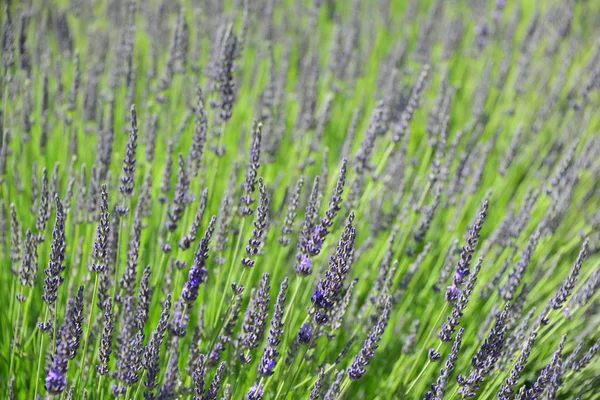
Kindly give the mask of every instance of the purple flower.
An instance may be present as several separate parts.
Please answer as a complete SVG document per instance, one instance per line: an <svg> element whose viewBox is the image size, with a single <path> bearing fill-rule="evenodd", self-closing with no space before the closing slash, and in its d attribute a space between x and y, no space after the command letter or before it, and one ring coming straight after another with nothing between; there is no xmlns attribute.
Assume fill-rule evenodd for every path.
<svg viewBox="0 0 600 400"><path fill-rule="evenodd" d="M298 263L295 268L295 272L301 276L307 276L312 274L312 261L310 258L312 255L311 250L313 242L313 238L312 236L316 228L315 224L319 207L320 187L320 177L316 176L314 180L312 189L309 200L306 207L304 220L303 222L298 245L298 252L296 256L296 259Z"/></svg>
<svg viewBox="0 0 600 400"><path fill-rule="evenodd" d="M58 297L58 291L65 279L60 274L66 269L64 264L66 248L65 231L65 224L66 216L62 204L57 195L55 196L56 206L56 220L53 232L53 237L48 265L48 267L45 271L47 276L44 282L44 292L42 299L47 303L49 307L53 307Z"/></svg>
<svg viewBox="0 0 600 400"><path fill-rule="evenodd" d="M104 272L106 266L108 246L108 242L110 231L110 214L108 210L108 192L107 185L103 184L101 188L100 216L100 220L97 228L96 239L94 243L93 256L95 260L92 266L93 271L97 273Z"/></svg>
<svg viewBox="0 0 600 400"><path fill-rule="evenodd" d="M263 376L270 376L273 374L279 355L278 348L282 340L284 323L283 324L283 319L285 308L286 296L288 288L288 278L285 278L280 285L280 289L275 306L274 313L271 323L271 327L264 350L264 353L258 368L258 372Z"/></svg>
<svg viewBox="0 0 600 400"><path fill-rule="evenodd" d="M299 332L297 336L297 338L300 343L307 344L311 341L312 337L313 331L310 327L310 324L307 322L301 327Z"/></svg>
<svg viewBox="0 0 600 400"><path fill-rule="evenodd" d="M183 300L189 305L192 305L197 298L200 284L206 282L207 278L206 261L208 258L208 252L211 239L215 229L216 217L213 216L208 226L203 239L201 241L198 250L195 255L194 264L189 271L188 280L185 284L181 295Z"/></svg>
<svg viewBox="0 0 600 400"><path fill-rule="evenodd" d="M319 324L326 323L328 320L327 312L332 309L335 304L339 299L344 280L349 271L352 261L356 234L355 229L352 224L354 219L354 213L350 212L344 231L341 236L339 243L334 254L331 258L329 264L329 268L319 282L316 290L311 299L315 307L319 310L316 314L316 319Z"/></svg>
<svg viewBox="0 0 600 400"><path fill-rule="evenodd" d="M489 203L487 199L485 199L481 207L477 218L470 230L466 245L462 249L459 260L456 266L456 271L454 276L452 285L448 287L446 294L446 301L453 302L457 301L460 294L460 289L467 279L470 273L470 267L472 256L475 251L483 224L486 218Z"/></svg>
<svg viewBox="0 0 600 400"><path fill-rule="evenodd" d="M243 194L242 194L239 208L241 215L246 216L252 215L253 211L251 207L255 200L252 196L256 187L258 170L260 166L260 152L261 148L262 126L262 122L256 122L253 128L252 137L252 142L250 150L250 161L247 168L243 188Z"/></svg>
<svg viewBox="0 0 600 400"><path fill-rule="evenodd" d="M579 273L581 269L583 263L587 257L588 247L589 243L587 238L583 244L576 262L572 268L570 273L566 280L563 283L551 301L552 309L560 309L564 304L570 296L576 284Z"/></svg>
<svg viewBox="0 0 600 400"><path fill-rule="evenodd" d="M268 225L269 199L266 192L266 188L263 182L262 178L259 179L260 202L257 211L251 238L248 240L248 244L246 247L246 257L243 257L241 261L243 266L250 268L254 267L255 263L254 259L258 253L267 233Z"/></svg>
<svg viewBox="0 0 600 400"><path fill-rule="evenodd" d="M458 360L459 353L462 343L462 337L464 332L464 328L460 328L457 334L450 353L445 363L444 368L442 368L436 382L432 387L432 391L426 394L426 399L440 399L444 398L445 390L446 386Z"/></svg>
<svg viewBox="0 0 600 400"><path fill-rule="evenodd" d="M313 263L311 258L305 255L301 255L300 262L298 266L296 267L296 271L299 275L303 276L307 276L311 274L312 274Z"/></svg>
<svg viewBox="0 0 600 400"><path fill-rule="evenodd" d="M244 322L242 326L243 330L243 335L241 341L241 346L245 351L240 354L241 361L246 364L252 360L251 350L257 348L262 341L266 325L270 301L270 274L264 273L260 283L260 286L251 300L244 318Z"/></svg>
<svg viewBox="0 0 600 400"><path fill-rule="evenodd" d="M468 304L471 295L476 284L479 271L480 271L483 260L480 257L470 276L467 284L464 289L460 293L457 300L453 305L451 313L447 318L445 323L442 326L438 336L442 342L450 342L457 326L459 325L465 309Z"/></svg>
<svg viewBox="0 0 600 400"><path fill-rule="evenodd" d="M120 179L120 192L124 195L130 197L133 195L135 179L136 165L136 155L138 135L137 115L135 105L131 105L131 127L126 147L126 151L123 163L123 173Z"/></svg>
<svg viewBox="0 0 600 400"><path fill-rule="evenodd" d="M182 154L179 152L178 159L178 174L177 181L173 203L170 208L170 211L167 213L168 219L166 226L169 231L173 232L177 229L179 221L181 220L185 211L185 207L188 202L189 198L188 192L190 183L189 171L185 164L185 160Z"/></svg>
<svg viewBox="0 0 600 400"><path fill-rule="evenodd" d="M215 365L220 361L221 355L226 348L226 345L231 342L234 331L236 327L239 316L241 310L242 296L244 290L244 286L236 284L236 291L228 318L222 331L218 338L217 342L209 355L209 365Z"/></svg>
<svg viewBox="0 0 600 400"><path fill-rule="evenodd" d="M261 384L254 384L250 389L248 393L247 398L249 400L260 400L263 398L264 392L264 386Z"/></svg>
<svg viewBox="0 0 600 400"><path fill-rule="evenodd" d="M99 359L96 368L99 375L105 375L110 371L108 366L112 349L114 326L114 316L112 311L113 307L112 297L109 297L104 304L103 327L99 352Z"/></svg>
<svg viewBox="0 0 600 400"><path fill-rule="evenodd" d="M388 297L385 301L383 309L378 319L372 328L369 335L365 341L361 350L355 357L353 362L347 370L348 375L351 380L359 380L366 372L365 366L366 367L374 356L386 327L389 321L391 309L391 299Z"/></svg>
<svg viewBox="0 0 600 400"><path fill-rule="evenodd" d="M47 391L52 394L57 395L63 392L65 388L67 383L67 379L66 375L61 374L61 372L55 369L51 369L47 374L45 386Z"/></svg>
<svg viewBox="0 0 600 400"><path fill-rule="evenodd" d="M145 399L154 399L154 391L157 387L157 381L160 370L160 356L161 346L167 329L171 303L171 295L168 295L164 303L160 318L156 328L152 333L148 344L145 348L142 361L143 366L146 368L147 372L145 383L146 386Z"/></svg>
<svg viewBox="0 0 600 400"><path fill-rule="evenodd" d="M48 367L45 383L45 387L48 392L55 395L59 395L65 390L67 382L68 362L69 349L68 340L70 335L69 331L71 331L66 320L59 332L54 353L49 359L50 363Z"/></svg>
<svg viewBox="0 0 600 400"><path fill-rule="evenodd" d="M323 294L323 291L319 284L319 287L313 295L311 299L316 308L330 308L333 304L325 298Z"/></svg>
<svg viewBox="0 0 600 400"><path fill-rule="evenodd" d="M287 210L285 218L283 225L281 229L281 235L278 240L281 245L285 247L289 245L290 240L289 237L294 231L293 227L297 214L297 209L301 193L304 183L304 177L301 176L297 182L295 186L289 201Z"/></svg>

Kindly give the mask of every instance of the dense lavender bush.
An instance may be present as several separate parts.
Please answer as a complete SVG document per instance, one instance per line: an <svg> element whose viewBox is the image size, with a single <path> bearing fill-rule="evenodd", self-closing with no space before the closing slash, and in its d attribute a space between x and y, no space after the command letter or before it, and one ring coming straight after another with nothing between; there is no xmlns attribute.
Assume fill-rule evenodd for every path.
<svg viewBox="0 0 600 400"><path fill-rule="evenodd" d="M600 399L600 116L600 2L589 0L506 1L381 0L363 1L189 0L8 0L1 2L0 203L0 399L312 399Z"/></svg>

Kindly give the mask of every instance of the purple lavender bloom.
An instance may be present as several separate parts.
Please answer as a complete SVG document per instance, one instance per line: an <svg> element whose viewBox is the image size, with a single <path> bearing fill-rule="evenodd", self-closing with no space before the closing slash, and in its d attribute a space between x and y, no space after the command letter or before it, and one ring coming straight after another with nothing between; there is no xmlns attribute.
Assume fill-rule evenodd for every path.
<svg viewBox="0 0 600 400"><path fill-rule="evenodd" d="M231 342L234 331L237 325L241 309L242 299L242 295L244 290L244 286L236 284L235 296L224 327L213 349L209 355L209 365L215 365L220 361L222 353L225 351L227 345Z"/></svg>
<svg viewBox="0 0 600 400"><path fill-rule="evenodd" d="M187 234L181 239L179 243L179 247L184 250L189 249L192 244L196 239L198 230L200 226L202 220L207 206L208 190L207 188L204 188L201 195L200 200L197 211L195 215L194 220Z"/></svg>
<svg viewBox="0 0 600 400"><path fill-rule="evenodd" d="M107 185L103 184L101 188L100 215L100 220L97 229L96 238L94 243L93 256L95 260L92 266L93 271L97 273L102 273L106 269L108 245L110 230L110 214L108 210L108 192Z"/></svg>
<svg viewBox="0 0 600 400"><path fill-rule="evenodd" d="M194 382L195 396L192 398L195 400L200 400L205 398L205 392L204 388L206 375L206 356L202 354L197 362L196 367L192 374L192 377Z"/></svg>
<svg viewBox="0 0 600 400"><path fill-rule="evenodd" d="M285 278L280 285L280 290L278 294L273 317L271 321L271 327L264 350L264 354L258 367L259 374L263 376L269 376L273 375L279 355L278 348L281 342L283 335L283 330L284 324L283 319L285 308L286 296L288 288L288 278Z"/></svg>
<svg viewBox="0 0 600 400"><path fill-rule="evenodd" d="M195 112L196 119L195 124L195 130L193 138L192 147L190 151L190 159L192 163L192 169L195 177L197 176L202 164L203 154L207 136L208 126L208 121L205 113L204 100L200 86L196 88L197 99L198 103Z"/></svg>
<svg viewBox="0 0 600 400"><path fill-rule="evenodd" d="M584 261L587 258L589 241L586 239L582 246L582 248L577 259L577 260L567 278L563 283L551 301L552 309L560 309L564 304L570 296L576 284L578 276Z"/></svg>
<svg viewBox="0 0 600 400"><path fill-rule="evenodd" d="M311 327L310 328L310 323L306 322L308 323L303 324L297 336L297 340L302 344L306 344L310 343L311 339L312 339L313 331Z"/></svg>
<svg viewBox="0 0 600 400"><path fill-rule="evenodd" d="M471 263L472 257L478 242L481 230L486 217L489 203L487 199L485 199L482 205L477 218L470 230L466 245L462 249L459 260L456 266L456 271L454 276L452 285L448 287L446 294L446 300L450 302L455 302L458 298L460 294L460 289L468 278L470 272L469 268Z"/></svg>
<svg viewBox="0 0 600 400"><path fill-rule="evenodd" d="M344 187L346 182L347 159L343 158L337 182L335 187L327 210L324 217L320 219L320 223L316 226L308 243L308 250L312 257L320 253L325 239L330 232L329 229L333 226L333 221L340 209L340 205L343 200L342 196L344 191Z"/></svg>
<svg viewBox="0 0 600 400"><path fill-rule="evenodd" d="M255 383L250 389L247 395L247 400L262 400L264 395L264 387L261 383L260 385Z"/></svg>
<svg viewBox="0 0 600 400"><path fill-rule="evenodd" d="M207 400L217 400L218 394L220 390L224 373L226 369L226 362L222 362L217 369L217 370L210 385L205 398Z"/></svg>
<svg viewBox="0 0 600 400"><path fill-rule="evenodd" d="M511 305L507 302L503 310L498 317L494 326L489 333L487 337L475 356L473 358L471 362L473 369L463 383L459 393L468 398L476 396L478 391L486 378L493 370L501 355L506 342L507 320L509 314Z"/></svg>
<svg viewBox="0 0 600 400"><path fill-rule="evenodd" d="M69 335L68 331L69 329L66 322L61 328L57 339L56 348L49 365L45 383L45 387L48 392L55 395L60 395L65 390L67 382L68 362L68 348L67 339Z"/></svg>
<svg viewBox="0 0 600 400"><path fill-rule="evenodd" d="M331 385L325 395L323 400L334 400L339 398L341 386L343 380L345 376L344 370L343 369L336 372L334 379Z"/></svg>
<svg viewBox="0 0 600 400"><path fill-rule="evenodd" d="M243 186L243 193L240 200L240 204L239 208L241 215L246 216L252 215L253 211L251 207L255 200L252 196L255 191L257 180L257 176L260 165L261 139L262 135L262 122L256 122L253 128L252 137L252 142L250 152L250 160L246 172L245 180Z"/></svg>
<svg viewBox="0 0 600 400"><path fill-rule="evenodd" d="M129 197L133 196L136 167L136 156L138 133L137 117L135 105L131 105L131 126L127 143L126 152L123 162L123 173L120 179L121 184L119 189L122 194Z"/></svg>
<svg viewBox="0 0 600 400"><path fill-rule="evenodd" d="M600 350L600 337L588 350L585 355L575 362L573 366L573 370L577 372L581 371L591 362L594 357Z"/></svg>
<svg viewBox="0 0 600 400"><path fill-rule="evenodd" d="M145 349L142 360L142 364L146 368L147 372L145 383L146 391L144 394L145 399L149 400L155 398L154 391L157 387L157 381L160 370L160 349L167 329L171 303L171 295L168 295L164 303L160 318L156 328L152 333L150 340Z"/></svg>
<svg viewBox="0 0 600 400"><path fill-rule="evenodd" d="M311 274L312 274L313 263L311 258L305 255L302 255L300 259L300 263L299 264L296 268L296 273L297 273L302 276L307 276Z"/></svg>
<svg viewBox="0 0 600 400"><path fill-rule="evenodd" d="M211 239L214 232L216 220L216 216L213 216L207 228L204 236L199 245L198 250L195 255L194 264L189 271L188 280L185 284L181 295L188 305L191 305L197 298L200 284L206 282L207 278L206 262L208 258L208 253Z"/></svg>
<svg viewBox="0 0 600 400"><path fill-rule="evenodd" d="M258 254L267 233L268 225L269 199L266 192L266 188L261 177L259 181L260 201L254 222L254 226L251 237L248 241L248 245L246 247L246 257L243 257L241 261L244 266L250 268L254 267L255 263L254 259Z"/></svg>
<svg viewBox="0 0 600 400"><path fill-rule="evenodd" d="M348 375L351 380L359 380L366 372L365 366L366 367L374 356L386 327L389 321L391 310L391 300L388 296L384 303L384 307L369 335L365 341L361 350L355 357L353 362L347 370Z"/></svg>
<svg viewBox="0 0 600 400"><path fill-rule="evenodd" d="M354 220L354 213L350 212L344 231L341 236L339 243L334 254L331 258L329 264L329 268L322 279L319 282L316 290L311 299L313 304L319 311L315 314L318 324L326 323L329 319L327 314L339 299L344 280L349 271L352 261L352 256L354 249L354 243L356 235L355 229L352 224Z"/></svg>
<svg viewBox="0 0 600 400"><path fill-rule="evenodd" d="M437 362L441 358L441 354L439 352L432 348L430 348L428 352L429 359L433 362Z"/></svg>
<svg viewBox="0 0 600 400"><path fill-rule="evenodd" d="M25 286L34 287L36 282L38 258L38 243L35 237L32 233L30 229L28 229L25 236L24 248L25 252L22 258L20 271L19 272L21 285ZM20 253L18 258L21 258ZM10 256L14 259L16 257ZM16 234L12 236L17 236ZM16 251L20 251L20 249Z"/></svg>
<svg viewBox="0 0 600 400"><path fill-rule="evenodd" d="M457 334L450 353L443 368L440 370L440 374L435 383L432 387L432 391L426 394L426 399L444 399L445 389L457 362L459 353L462 343L462 337L464 332L464 328L460 328Z"/></svg>
<svg viewBox="0 0 600 400"><path fill-rule="evenodd" d="M320 187L320 177L316 176L314 180L309 200L306 207L304 220L303 222L298 245L298 252L296 256L296 259L298 263L295 268L296 273L301 276L307 276L312 274L312 263L310 250L312 242L312 236L316 228L315 220L316 220L319 207Z"/></svg>
<svg viewBox="0 0 600 400"><path fill-rule="evenodd" d="M268 315L270 300L270 273L264 273L260 283L259 289L257 290L252 298L245 315L244 322L242 326L243 330L243 335L241 339L241 346L245 351L240 354L241 361L246 364L252 361L252 357L251 350L256 349L263 340Z"/></svg>
<svg viewBox="0 0 600 400"><path fill-rule="evenodd" d="M64 390L66 386L67 382L67 377L56 369L51 369L48 373L46 379L45 387L48 392L52 394L57 395L61 394Z"/></svg>
<svg viewBox="0 0 600 400"><path fill-rule="evenodd" d="M168 219L166 226L171 233L177 230L178 224L182 217L189 199L189 195L188 193L190 182L189 171L185 164L185 160L182 154L179 152L178 159L178 173L174 199L169 212L167 213Z"/></svg>
<svg viewBox="0 0 600 400"><path fill-rule="evenodd" d="M483 259L480 257L470 276L467 284L464 289L460 293L457 300L453 305L451 313L447 318L445 323L442 326L438 336L442 342L448 342L452 340L452 336L456 328L460 323L462 317L474 288L477 281L477 277L482 265Z"/></svg>
<svg viewBox="0 0 600 400"><path fill-rule="evenodd" d="M542 394L545 392L552 378L552 375L556 372L557 368L561 368L562 364L562 360L565 342L566 340L566 335L563 335L557 349L553 355L551 360L540 373L538 377L531 388L527 390L525 398L528 399L536 399L541 398Z"/></svg>
<svg viewBox="0 0 600 400"><path fill-rule="evenodd" d="M490 34L490 29L488 24L485 20L483 22L475 26L474 31L476 35L476 43L477 47L481 50L485 47L488 38Z"/></svg>
<svg viewBox="0 0 600 400"><path fill-rule="evenodd" d="M68 328L68 338L65 339L67 343L67 357L71 360L75 358L78 350L83 332L83 322L84 318L83 314L84 304L84 287L80 285L75 300L69 298L67 310L66 321Z"/></svg>
<svg viewBox="0 0 600 400"><path fill-rule="evenodd" d="M42 174L42 188L39 207L38 213L38 217L36 223L36 228L39 234L38 241L42 242L44 239L44 233L46 229L47 223L50 217L49 201L50 195L48 184L48 178L47 169L43 167Z"/></svg>
<svg viewBox="0 0 600 400"><path fill-rule="evenodd" d="M270 348L265 349L264 358L267 360L260 363L259 369L259 373L263 376L272 376L277 363L275 359L276 356L274 350Z"/></svg>
<svg viewBox="0 0 600 400"><path fill-rule="evenodd" d="M217 81L217 85L219 89L221 99L219 103L221 110L219 115L221 120L226 123L231 119L233 106L235 101L236 92L235 87L235 79L233 74L235 70L234 62L237 57L242 45L240 40L232 31L230 27L226 33L221 45L220 60L217 66L217 70L218 76Z"/></svg>
<svg viewBox="0 0 600 400"><path fill-rule="evenodd" d="M285 219L281 229L281 235L278 240L281 245L285 247L289 245L290 240L289 237L294 231L293 227L297 214L297 209L301 193L304 183L304 177L301 176L297 182L295 186L289 201Z"/></svg>
<svg viewBox="0 0 600 400"><path fill-rule="evenodd" d="M64 212L62 204L57 195L55 196L56 206L56 220L53 232L53 237L48 265L48 267L45 271L47 276L44 282L44 292L42 299L47 303L49 307L53 307L58 297L58 291L64 280L60 274L66 269L64 263L66 250L65 229L65 224L66 216Z"/></svg>
<svg viewBox="0 0 600 400"><path fill-rule="evenodd" d="M321 396L321 392L323 388L324 378L325 375L324 370L322 367L320 367L318 377L314 384L310 394L309 400L318 400Z"/></svg>
<svg viewBox="0 0 600 400"><path fill-rule="evenodd" d="M536 341L538 332L535 328L531 333L524 346L521 353L509 374L509 376L502 385L498 393L498 400L508 400L513 398L514 389L517 385L523 371L528 362L533 347Z"/></svg>
<svg viewBox="0 0 600 400"><path fill-rule="evenodd" d="M333 303L327 299L325 297L321 288L321 284L320 283L318 288L313 295L311 299L316 308L327 309L332 307Z"/></svg>
<svg viewBox="0 0 600 400"><path fill-rule="evenodd" d="M103 306L104 313L103 318L104 322L99 351L99 359L96 368L99 375L106 375L109 371L108 365L110 360L110 356L112 352L112 347L114 327L114 318L112 308L113 302L110 296L106 301Z"/></svg>
<svg viewBox="0 0 600 400"><path fill-rule="evenodd" d="M172 320L170 326L170 330L173 335L177 337L184 337L187 331L187 327L189 320L189 309L187 309L181 300L176 303L175 308L175 312Z"/></svg>

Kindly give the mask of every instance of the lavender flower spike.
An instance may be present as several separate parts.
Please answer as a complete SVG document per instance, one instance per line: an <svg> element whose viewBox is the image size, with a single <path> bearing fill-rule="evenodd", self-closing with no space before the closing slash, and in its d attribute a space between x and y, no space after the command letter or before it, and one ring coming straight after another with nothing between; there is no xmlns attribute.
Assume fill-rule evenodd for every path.
<svg viewBox="0 0 600 400"><path fill-rule="evenodd" d="M100 215L100 220L97 228L96 239L94 243L93 256L95 260L92 266L93 271L97 273L101 273L105 271L106 267L108 246L108 242L110 231L110 214L108 210L109 205L108 200L108 192L107 185L103 184L101 188Z"/></svg>
<svg viewBox="0 0 600 400"><path fill-rule="evenodd" d="M123 162L123 173L120 179L121 184L119 189L122 194L126 196L131 197L133 194L135 180L136 162L136 155L138 134L137 115L135 105L131 105L131 130L130 128L126 149L126 153Z"/></svg>
<svg viewBox="0 0 600 400"><path fill-rule="evenodd" d="M279 355L278 348L281 342L283 335L283 328L284 326L283 319L285 308L286 296L288 288L288 278L286 277L281 284L279 293L277 298L273 317L271 321L271 326L265 347L263 356L257 370L261 376L269 376L273 375Z"/></svg>
<svg viewBox="0 0 600 400"><path fill-rule="evenodd" d="M64 212L62 204L57 195L55 196L56 206L56 220L53 232L53 237L48 267L45 271L47 276L44 282L44 293L42 297L49 307L53 307L58 297L58 291L64 280L60 274L66 269L64 263L66 250L65 235L65 222L66 216Z"/></svg>
<svg viewBox="0 0 600 400"><path fill-rule="evenodd" d="M583 244L580 252L576 262L572 268L566 280L564 281L552 300L551 299L551 304L553 309L560 309L564 304L570 296L576 284L577 279L583 263L587 257L588 252L589 240L586 239Z"/></svg>
<svg viewBox="0 0 600 400"><path fill-rule="evenodd" d="M355 214L351 212L348 218L345 228L335 252L329 263L329 268L325 275L318 284L316 290L311 299L317 310L315 314L315 320L321 324L327 322L329 318L327 315L334 305L339 299L339 295L343 285L344 280L349 271L352 261L352 256L356 234L353 224Z"/></svg>
<svg viewBox="0 0 600 400"><path fill-rule="evenodd" d="M241 262L245 267L252 268L256 264L254 259L258 253L260 248L267 233L268 223L269 199L262 178L259 179L260 202L257 211L251 238L248 240L248 244L246 247L246 257L242 258Z"/></svg>
<svg viewBox="0 0 600 400"><path fill-rule="evenodd" d="M458 298L460 294L461 288L467 279L470 273L470 266L473 254L477 245L482 227L486 219L489 202L486 198L481 207L477 218L470 230L466 245L462 248L459 260L457 263L452 285L448 287L446 294L446 300L450 302L455 302Z"/></svg>
<svg viewBox="0 0 600 400"><path fill-rule="evenodd" d="M247 310L242 327L244 333L241 339L241 348L245 350L240 354L240 360L245 364L251 362L252 358L250 352L259 346L263 339L268 315L270 300L270 273L264 273L261 280L259 288L255 293Z"/></svg>
<svg viewBox="0 0 600 400"><path fill-rule="evenodd" d="M252 138L252 142L250 152L250 160L247 167L245 179L243 186L243 195L242 195L239 208L241 215L246 216L252 215L253 211L250 207L255 201L252 197L256 186L256 180L260 163L262 128L262 122L258 122L254 124Z"/></svg>
<svg viewBox="0 0 600 400"><path fill-rule="evenodd" d="M195 255L194 264L190 269L187 282L185 284L181 296L188 304L192 304L198 296L198 291L201 284L207 281L207 277L206 262L208 258L208 253L211 239L214 232L216 220L216 216L213 216L210 221L204 236L199 245L198 250Z"/></svg>
<svg viewBox="0 0 600 400"><path fill-rule="evenodd" d="M142 363L147 372L145 384L146 390L144 396L146 400L154 399L155 396L154 391L158 386L157 381L160 370L160 349L168 326L171 304L171 295L168 295L163 305L163 309L161 313L160 319L156 328L153 332L143 355Z"/></svg>
<svg viewBox="0 0 600 400"><path fill-rule="evenodd" d="M462 343L462 339L464 331L464 328L460 328L455 338L450 354L449 354L444 367L440 370L440 374L435 384L432 385L432 390L426 394L425 399L442 399L444 398L446 386L451 376L457 361Z"/></svg>
<svg viewBox="0 0 600 400"><path fill-rule="evenodd" d="M262 400L264 395L264 386L261 384L254 384L250 389L247 395L246 399L249 400Z"/></svg>
<svg viewBox="0 0 600 400"><path fill-rule="evenodd" d="M391 310L391 300L388 296L384 303L383 309L378 319L364 343L363 347L347 371L348 375L351 380L359 380L366 372L365 368L373 357L387 325L389 321Z"/></svg>
<svg viewBox="0 0 600 400"><path fill-rule="evenodd" d="M110 297L104 302L104 322L99 351L99 360L96 369L99 375L106 375L109 371L108 365L110 360L110 356L112 352L112 347L114 327L114 318L112 310L113 303Z"/></svg>
<svg viewBox="0 0 600 400"><path fill-rule="evenodd" d="M320 219L320 223L316 227L313 233L308 250L311 255L315 256L319 254L322 248L323 243L326 237L330 233L329 229L332 227L334 219L340 209L340 205L343 199L342 197L346 181L347 159L343 157L337 182L333 192L332 197L329 203L329 207L326 212L324 217Z"/></svg>

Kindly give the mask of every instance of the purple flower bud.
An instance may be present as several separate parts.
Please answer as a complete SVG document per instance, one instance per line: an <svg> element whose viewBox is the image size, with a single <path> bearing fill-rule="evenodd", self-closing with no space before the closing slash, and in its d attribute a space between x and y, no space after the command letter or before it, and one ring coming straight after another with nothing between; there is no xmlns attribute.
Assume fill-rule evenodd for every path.
<svg viewBox="0 0 600 400"><path fill-rule="evenodd" d="M311 327L310 328L310 323L307 322L301 327L299 332L297 336L297 340L302 344L306 344L310 343L311 339L312 339L313 331Z"/></svg>
<svg viewBox="0 0 600 400"><path fill-rule="evenodd" d="M361 350L355 357L353 362L347 370L348 375L351 380L359 380L366 372L365 366L366 367L374 356L386 327L389 321L391 310L391 300L388 296L384 303L384 307L378 319L372 328L369 335L365 341Z"/></svg>
<svg viewBox="0 0 600 400"><path fill-rule="evenodd" d="M264 387L261 383L260 385L255 383L250 389L247 395L247 400L262 400L264 395Z"/></svg>

